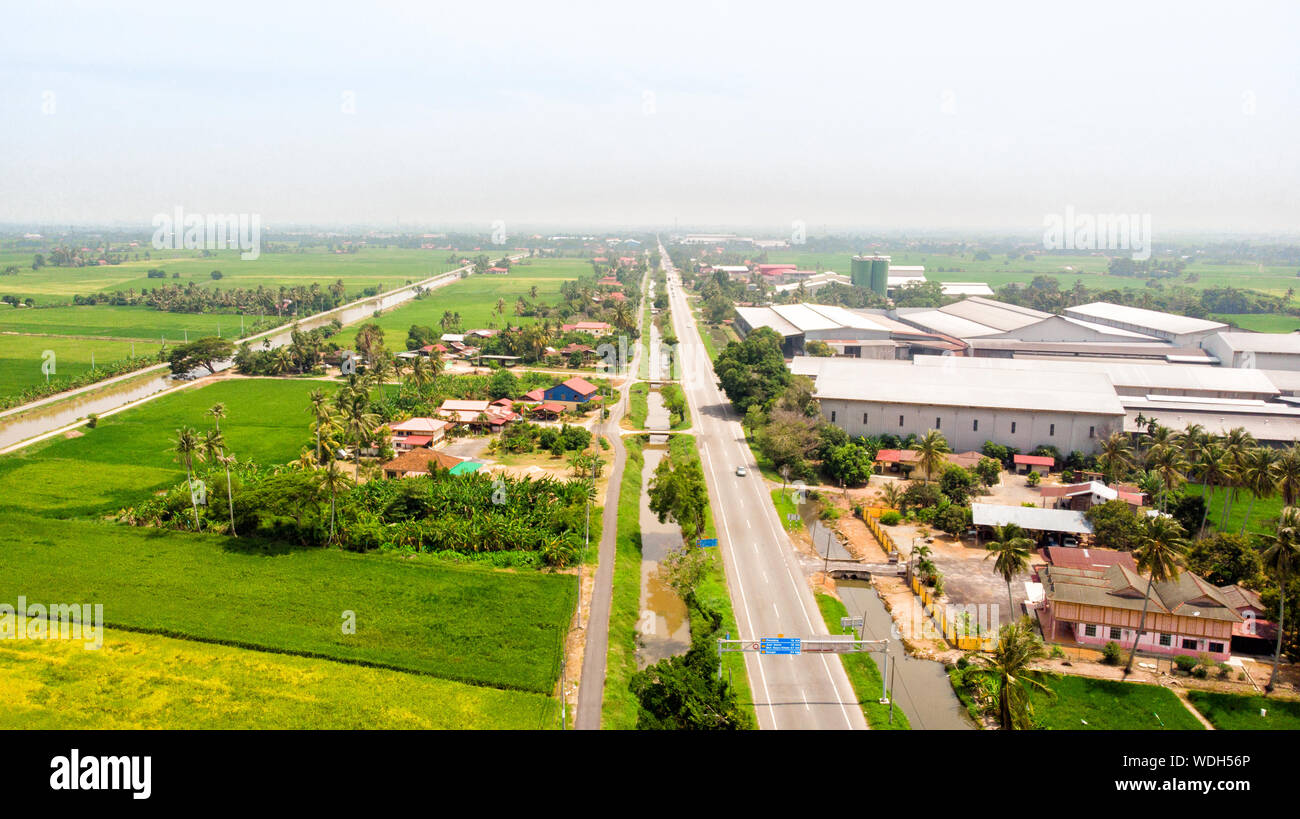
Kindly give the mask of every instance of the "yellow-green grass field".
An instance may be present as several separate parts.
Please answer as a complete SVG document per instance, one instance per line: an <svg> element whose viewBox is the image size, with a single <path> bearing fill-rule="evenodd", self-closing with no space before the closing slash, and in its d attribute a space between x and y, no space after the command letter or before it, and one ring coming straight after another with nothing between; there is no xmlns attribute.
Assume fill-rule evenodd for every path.
<svg viewBox="0 0 1300 819"><path fill-rule="evenodd" d="M107 629L101 649L87 651L80 640L0 640L0 729L523 729L551 728L558 725L558 702L542 694L474 686L427 676L196 642L155 635Z"/></svg>
<svg viewBox="0 0 1300 819"><path fill-rule="evenodd" d="M116 525L99 519L185 477L169 443L177 426L209 427L206 409L219 401L228 408L221 428L234 454L266 464L286 462L311 443L306 394L326 382L240 378L173 394L108 418L79 437L53 439L0 460L0 601L103 603L105 622L133 646L164 637L188 639L199 656L224 657L209 661L210 676L198 675L196 692L226 684L232 691L264 664L288 661L289 669L345 670L336 701L326 701L314 722L309 709L289 700L270 708L263 721L237 700L229 700L233 723L222 722L216 705L208 712L196 704L197 693L171 685L151 712L145 699L131 711L133 675L154 680L152 668L169 667L164 643L149 643L149 650L111 656L112 672L96 671L94 657L53 678L27 665L52 662L27 654L13 674L25 702L46 702L63 695L83 698L95 684L100 694L83 702L91 725L196 726L259 725L329 727L410 720L412 725L442 727L452 718L474 727L541 727L549 722L562 642L577 594L574 575L494 570L483 566L449 565L432 558L297 548L271 541ZM23 725L64 727L50 710ZM358 703L365 679L387 687L374 689L370 707ZM426 690L434 710L418 713L411 704ZM346 610L356 613L355 635L341 628ZM324 696L324 687L307 680L302 694ZM123 679L111 685L101 682L120 673Z"/></svg>
<svg viewBox="0 0 1300 819"><path fill-rule="evenodd" d="M0 333L0 397L16 394L28 387L45 383L47 378L42 368L47 359L53 363L53 370L48 379L53 382L79 376L91 370L92 359L100 367L135 355L141 359L140 366L149 365L162 345L156 341L133 342L102 339L91 339Z"/></svg>
<svg viewBox="0 0 1300 819"><path fill-rule="evenodd" d="M390 349L403 350L407 332L412 325L429 326L441 335L440 321L444 312L460 313L464 329L485 328L494 324L499 327L532 323L535 319L516 316L514 312L516 300L521 296L531 302L530 289L535 286L539 292L536 300L549 303L556 301L563 282L592 274L591 262L578 259L531 259L526 264L516 263L506 275L478 274L435 290L428 295L389 311L374 320L384 330L386 344ZM502 299L506 302L504 315L496 312L497 302Z"/></svg>
<svg viewBox="0 0 1300 819"><path fill-rule="evenodd" d="M20 594L31 603L102 604L104 621L109 626L221 644L414 672L469 683L550 694L558 678L560 649L577 593L576 575L535 572L511 572L380 553L360 554L321 548L299 548L251 537L232 538L80 520L59 520L14 512L0 518L0 601L15 605ZM346 612L355 613L355 634L344 631Z"/></svg>
<svg viewBox="0 0 1300 819"><path fill-rule="evenodd" d="M341 278L351 295L371 285L389 289L459 267L459 258L480 254L447 251L376 247L365 248L356 253L335 253L319 247L300 252L274 253L264 251L256 260L242 260L238 251L218 251L204 258L199 251L152 250L146 246L139 249L139 256L121 264L31 269L32 253L17 254L18 275L0 278L0 293L33 298L38 304L65 303L75 295L146 289L171 284L234 288L311 286L314 282L324 287ZM147 278L149 269L164 269L167 278ZM222 272L222 279L214 280L210 275L215 269ZM457 262L448 261L455 254Z"/></svg>

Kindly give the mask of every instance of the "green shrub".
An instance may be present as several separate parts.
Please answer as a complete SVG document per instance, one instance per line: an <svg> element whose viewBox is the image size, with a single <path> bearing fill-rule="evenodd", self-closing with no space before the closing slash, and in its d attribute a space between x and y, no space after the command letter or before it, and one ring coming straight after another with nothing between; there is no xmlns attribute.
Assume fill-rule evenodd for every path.
<svg viewBox="0 0 1300 819"><path fill-rule="evenodd" d="M899 524L902 518L901 514L896 510L891 509L883 513L879 518L879 522L884 525L893 526Z"/></svg>
<svg viewBox="0 0 1300 819"><path fill-rule="evenodd" d="M1178 670L1188 673L1195 667L1197 663L1196 659L1188 655L1176 655L1173 661Z"/></svg>
<svg viewBox="0 0 1300 819"><path fill-rule="evenodd" d="M1120 645L1114 641L1108 641L1103 648L1103 661L1109 665L1118 665L1122 657L1122 651Z"/></svg>
<svg viewBox="0 0 1300 819"><path fill-rule="evenodd" d="M1038 486L1041 481L1041 477L1037 471L1030 471L1026 478L1026 484L1031 487Z"/></svg>

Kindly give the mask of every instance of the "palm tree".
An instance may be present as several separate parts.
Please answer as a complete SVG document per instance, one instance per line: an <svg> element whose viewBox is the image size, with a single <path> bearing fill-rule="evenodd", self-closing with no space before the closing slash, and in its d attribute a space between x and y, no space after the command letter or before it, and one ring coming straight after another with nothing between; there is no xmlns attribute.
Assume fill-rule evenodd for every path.
<svg viewBox="0 0 1300 819"><path fill-rule="evenodd" d="M892 509L896 509L903 494L899 482L891 480L885 483L881 491L882 495L882 499L886 506Z"/></svg>
<svg viewBox="0 0 1300 819"><path fill-rule="evenodd" d="M994 539L985 545L989 553L985 559L995 557L994 569L1004 580L1007 586L1009 606L1009 617L1015 618L1015 610L1011 587L1014 577L1028 570L1030 551L1035 543L1021 527L1013 523L994 528Z"/></svg>
<svg viewBox="0 0 1300 819"><path fill-rule="evenodd" d="M309 395L310 405L307 411L313 415L316 438L316 460L321 461L321 440L323 428L330 424L332 419L332 414L328 396L322 389L315 389Z"/></svg>
<svg viewBox="0 0 1300 819"><path fill-rule="evenodd" d="M1282 511L1276 532L1271 543L1261 555L1264 567L1276 577L1279 590L1279 614L1277 628L1277 638L1272 671L1265 690L1271 693L1276 683L1282 648L1285 616L1285 598L1289 576L1300 566L1300 510L1293 506L1286 506Z"/></svg>
<svg viewBox="0 0 1300 819"><path fill-rule="evenodd" d="M1300 497L1300 445L1293 445L1279 452L1275 467L1278 492L1282 494L1284 506L1293 506Z"/></svg>
<svg viewBox="0 0 1300 819"><path fill-rule="evenodd" d="M173 450L185 465L187 476L187 487L190 493L196 529L201 529L193 488L193 459L200 454L200 446L198 437L194 429L185 427L177 430L177 436L173 442Z"/></svg>
<svg viewBox="0 0 1300 819"><path fill-rule="evenodd" d="M945 438L938 430L930 429L916 442L915 447L918 457L918 463L925 473L927 482L932 478L934 474L945 462L944 456L952 451Z"/></svg>
<svg viewBox="0 0 1300 819"><path fill-rule="evenodd" d="M1147 453L1147 459L1150 469L1159 477L1163 490L1161 497L1161 511L1166 511L1168 498L1173 491L1186 477L1184 471L1187 465L1180 450L1171 442L1165 442L1153 446Z"/></svg>
<svg viewBox="0 0 1300 819"><path fill-rule="evenodd" d="M220 402L215 404L208 410L208 414L214 419L214 424L218 432L220 432L219 421L227 416L225 404Z"/></svg>
<svg viewBox="0 0 1300 819"><path fill-rule="evenodd" d="M1112 432L1102 443L1097 461L1109 484L1116 480L1116 476L1126 474L1133 464L1133 455L1128 436L1119 430Z"/></svg>
<svg viewBox="0 0 1300 819"><path fill-rule="evenodd" d="M1241 475L1245 461L1251 450L1257 445L1254 437L1242 427L1237 427L1230 430L1224 439L1224 449L1230 460L1232 469L1228 484L1225 488L1225 495L1221 521L1219 528L1221 531L1227 523L1231 505L1241 484Z"/></svg>
<svg viewBox="0 0 1300 819"><path fill-rule="evenodd" d="M407 376L407 380L414 388L418 396L422 395L424 390L431 381L432 375L428 359L422 356L413 359Z"/></svg>
<svg viewBox="0 0 1300 819"><path fill-rule="evenodd" d="M368 440L373 433L378 419L376 415L369 411L369 398L364 392L352 395L346 405L342 419L345 433L354 444L354 460L358 477L360 476L360 451L362 443Z"/></svg>
<svg viewBox="0 0 1300 819"><path fill-rule="evenodd" d="M330 543L335 540L336 498L339 489L345 487L349 479L339 466L337 461L331 460L326 467L319 470L318 475L320 487L330 493Z"/></svg>
<svg viewBox="0 0 1300 819"><path fill-rule="evenodd" d="M236 461L233 455L224 454L218 455L218 461L223 465L226 475L228 502L228 506L230 518L230 532L233 537L238 537L236 530L235 520L233 508L233 498L232 485L230 471L230 465Z"/></svg>
<svg viewBox="0 0 1300 819"><path fill-rule="evenodd" d="M1125 675L1131 672L1138 644L1145 629L1145 623L1153 588L1156 582L1165 583L1176 579L1180 573L1188 546L1182 527L1172 518L1162 514L1145 518L1140 543L1134 554L1138 571L1148 576L1148 583L1139 625L1125 670Z"/></svg>
<svg viewBox="0 0 1300 819"><path fill-rule="evenodd" d="M1252 496L1238 533L1243 535L1257 499L1271 497L1277 490L1276 464L1278 459L1277 451L1268 447L1255 447L1244 460L1241 476L1241 484Z"/></svg>
<svg viewBox="0 0 1300 819"><path fill-rule="evenodd" d="M984 665L975 672L992 680L997 687L999 722L1004 730L1020 730L1033 728L1033 711L1029 694L1032 689L1040 690L1054 698L1054 693L1040 680L1046 674L1029 669L1029 663L1047 656L1047 652L1041 641L1034 632L1028 617L1004 626L999 630L999 641L991 656L977 655L975 661Z"/></svg>
<svg viewBox="0 0 1300 819"><path fill-rule="evenodd" d="M1210 442L1201 448L1197 464L1202 482L1212 490L1217 486L1227 486L1233 475L1233 462L1231 457L1220 443ZM1208 514L1208 501L1204 508L1199 534L1203 535ZM1219 527L1222 528L1222 520Z"/></svg>

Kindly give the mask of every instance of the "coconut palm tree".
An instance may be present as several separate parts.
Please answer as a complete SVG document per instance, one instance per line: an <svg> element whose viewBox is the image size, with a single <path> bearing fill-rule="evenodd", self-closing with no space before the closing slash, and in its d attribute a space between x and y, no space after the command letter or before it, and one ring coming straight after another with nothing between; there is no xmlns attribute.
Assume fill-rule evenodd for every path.
<svg viewBox="0 0 1300 819"><path fill-rule="evenodd" d="M1300 498L1300 445L1294 444L1278 453L1275 469L1278 491L1282 494L1284 506L1293 506Z"/></svg>
<svg viewBox="0 0 1300 819"><path fill-rule="evenodd" d="M230 534L234 537L238 537L236 529L233 507L233 499L232 482L230 472L230 466L237 461L232 454L227 454L223 453L218 456L218 460L223 466L225 470L226 478L228 502L228 507L230 518Z"/></svg>
<svg viewBox="0 0 1300 819"><path fill-rule="evenodd" d="M1233 464L1231 458L1221 444L1212 441L1202 447L1198 455L1197 465L1202 483L1210 490L1218 486L1226 486L1233 473ZM1203 535L1208 514L1209 502L1204 505L1202 520L1198 536Z"/></svg>
<svg viewBox="0 0 1300 819"><path fill-rule="evenodd" d="M1009 605L1009 617L1015 618L1015 610L1011 587L1014 577L1028 570L1030 553L1034 542L1021 527L1013 523L995 527L993 540L985 544L989 553L985 559L993 557L995 570L1006 582Z"/></svg>
<svg viewBox="0 0 1300 819"><path fill-rule="evenodd" d="M1224 449L1230 460L1232 468L1225 494L1220 526L1221 531L1227 523L1231 505L1241 484L1241 475L1245 461L1251 450L1256 447L1256 442L1253 436L1242 427L1237 427L1230 430L1224 438Z"/></svg>
<svg viewBox="0 0 1300 819"><path fill-rule="evenodd" d="M177 436L173 441L173 450L180 460L185 464L187 476L187 488L190 493L196 529L201 529L193 488L193 460L200 455L200 446L197 434L194 429L186 427L177 430Z"/></svg>
<svg viewBox="0 0 1300 819"><path fill-rule="evenodd" d="M992 681L997 689L999 722L1004 730L1025 730L1033 727L1033 711L1029 694L1034 688L1054 698L1054 693L1041 681L1047 674L1029 669L1030 662L1047 656L1047 651L1035 633L1029 619L1025 617L1001 627L997 646L991 656L977 655L975 661L981 665L975 667L974 672Z"/></svg>
<svg viewBox="0 0 1300 819"><path fill-rule="evenodd" d="M1261 555L1263 566L1277 579L1279 592L1279 613L1277 627L1277 638L1272 671L1265 690L1271 693L1276 683L1282 649L1285 620L1285 597L1289 578L1300 566L1300 509L1288 505L1282 510L1277 529L1270 544Z"/></svg>
<svg viewBox="0 0 1300 819"><path fill-rule="evenodd" d="M214 419L214 425L217 431L220 432L219 421L227 416L225 404L220 402L215 404L208 410L208 414Z"/></svg>
<svg viewBox="0 0 1300 819"><path fill-rule="evenodd" d="M307 411L312 414L314 423L316 439L316 458L319 462L322 458L321 447L322 430L332 423L332 412L327 394L321 388L311 391L309 398L310 404Z"/></svg>
<svg viewBox="0 0 1300 819"><path fill-rule="evenodd" d="M364 442L368 441L375 429L378 419L376 415L369 410L369 397L363 392L351 396L345 407L342 418L342 422L345 433L354 445L354 461L358 476L360 476L360 450Z"/></svg>
<svg viewBox="0 0 1300 819"><path fill-rule="evenodd" d="M1177 578L1183 565L1188 544L1181 526L1173 518L1163 515L1144 518L1140 544L1133 554L1139 573L1148 575L1148 583L1139 625L1125 670L1126 675L1131 672L1138 644L1145 629L1145 623L1154 584L1168 582Z"/></svg>
<svg viewBox="0 0 1300 819"><path fill-rule="evenodd" d="M952 451L951 450L946 439L938 430L930 429L916 443L914 447L918 456L918 464L925 471L927 483L945 462L944 456Z"/></svg>
<svg viewBox="0 0 1300 819"><path fill-rule="evenodd" d="M1254 507L1256 500L1273 496L1277 490L1277 481L1276 466L1278 458L1277 451L1269 447L1256 447L1244 459L1241 475L1242 486L1250 493L1250 502L1239 531L1243 536Z"/></svg>
<svg viewBox="0 0 1300 819"><path fill-rule="evenodd" d="M350 479L335 460L331 460L326 466L318 471L319 484L322 490L329 492L330 496L330 543L334 542L336 530L335 526L336 514L336 498L339 490L347 486Z"/></svg>
<svg viewBox="0 0 1300 819"><path fill-rule="evenodd" d="M1184 470L1188 467L1180 449L1171 442L1165 442L1153 446L1147 453L1147 462L1151 471L1158 476L1163 490L1161 494L1161 510L1166 511L1168 498L1175 488L1186 478Z"/></svg>
<svg viewBox="0 0 1300 819"><path fill-rule="evenodd" d="M1117 477L1125 474L1132 466L1134 461L1133 454L1128 436L1121 431L1113 431L1102 443L1097 461L1108 483L1113 483Z"/></svg>
<svg viewBox="0 0 1300 819"><path fill-rule="evenodd" d="M408 383L413 387L418 395L423 395L424 390L432 380L432 374L429 359L422 356L412 360L407 376Z"/></svg>

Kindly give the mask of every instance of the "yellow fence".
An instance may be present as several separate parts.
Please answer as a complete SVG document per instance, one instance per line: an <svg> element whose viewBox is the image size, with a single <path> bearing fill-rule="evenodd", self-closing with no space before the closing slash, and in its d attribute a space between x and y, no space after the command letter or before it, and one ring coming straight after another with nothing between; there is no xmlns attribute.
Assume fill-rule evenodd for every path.
<svg viewBox="0 0 1300 819"><path fill-rule="evenodd" d="M945 641L959 649L968 651L991 650L996 646L997 638L990 637L984 638L960 632L967 632L968 628L959 629L955 621L950 622L946 606L941 605L931 589L922 585L915 575L911 581L911 588L920 600L923 609L939 627ZM873 506L863 506L862 517L870 530L887 554L898 553L899 549L890 534L884 530L878 519L889 508Z"/></svg>

